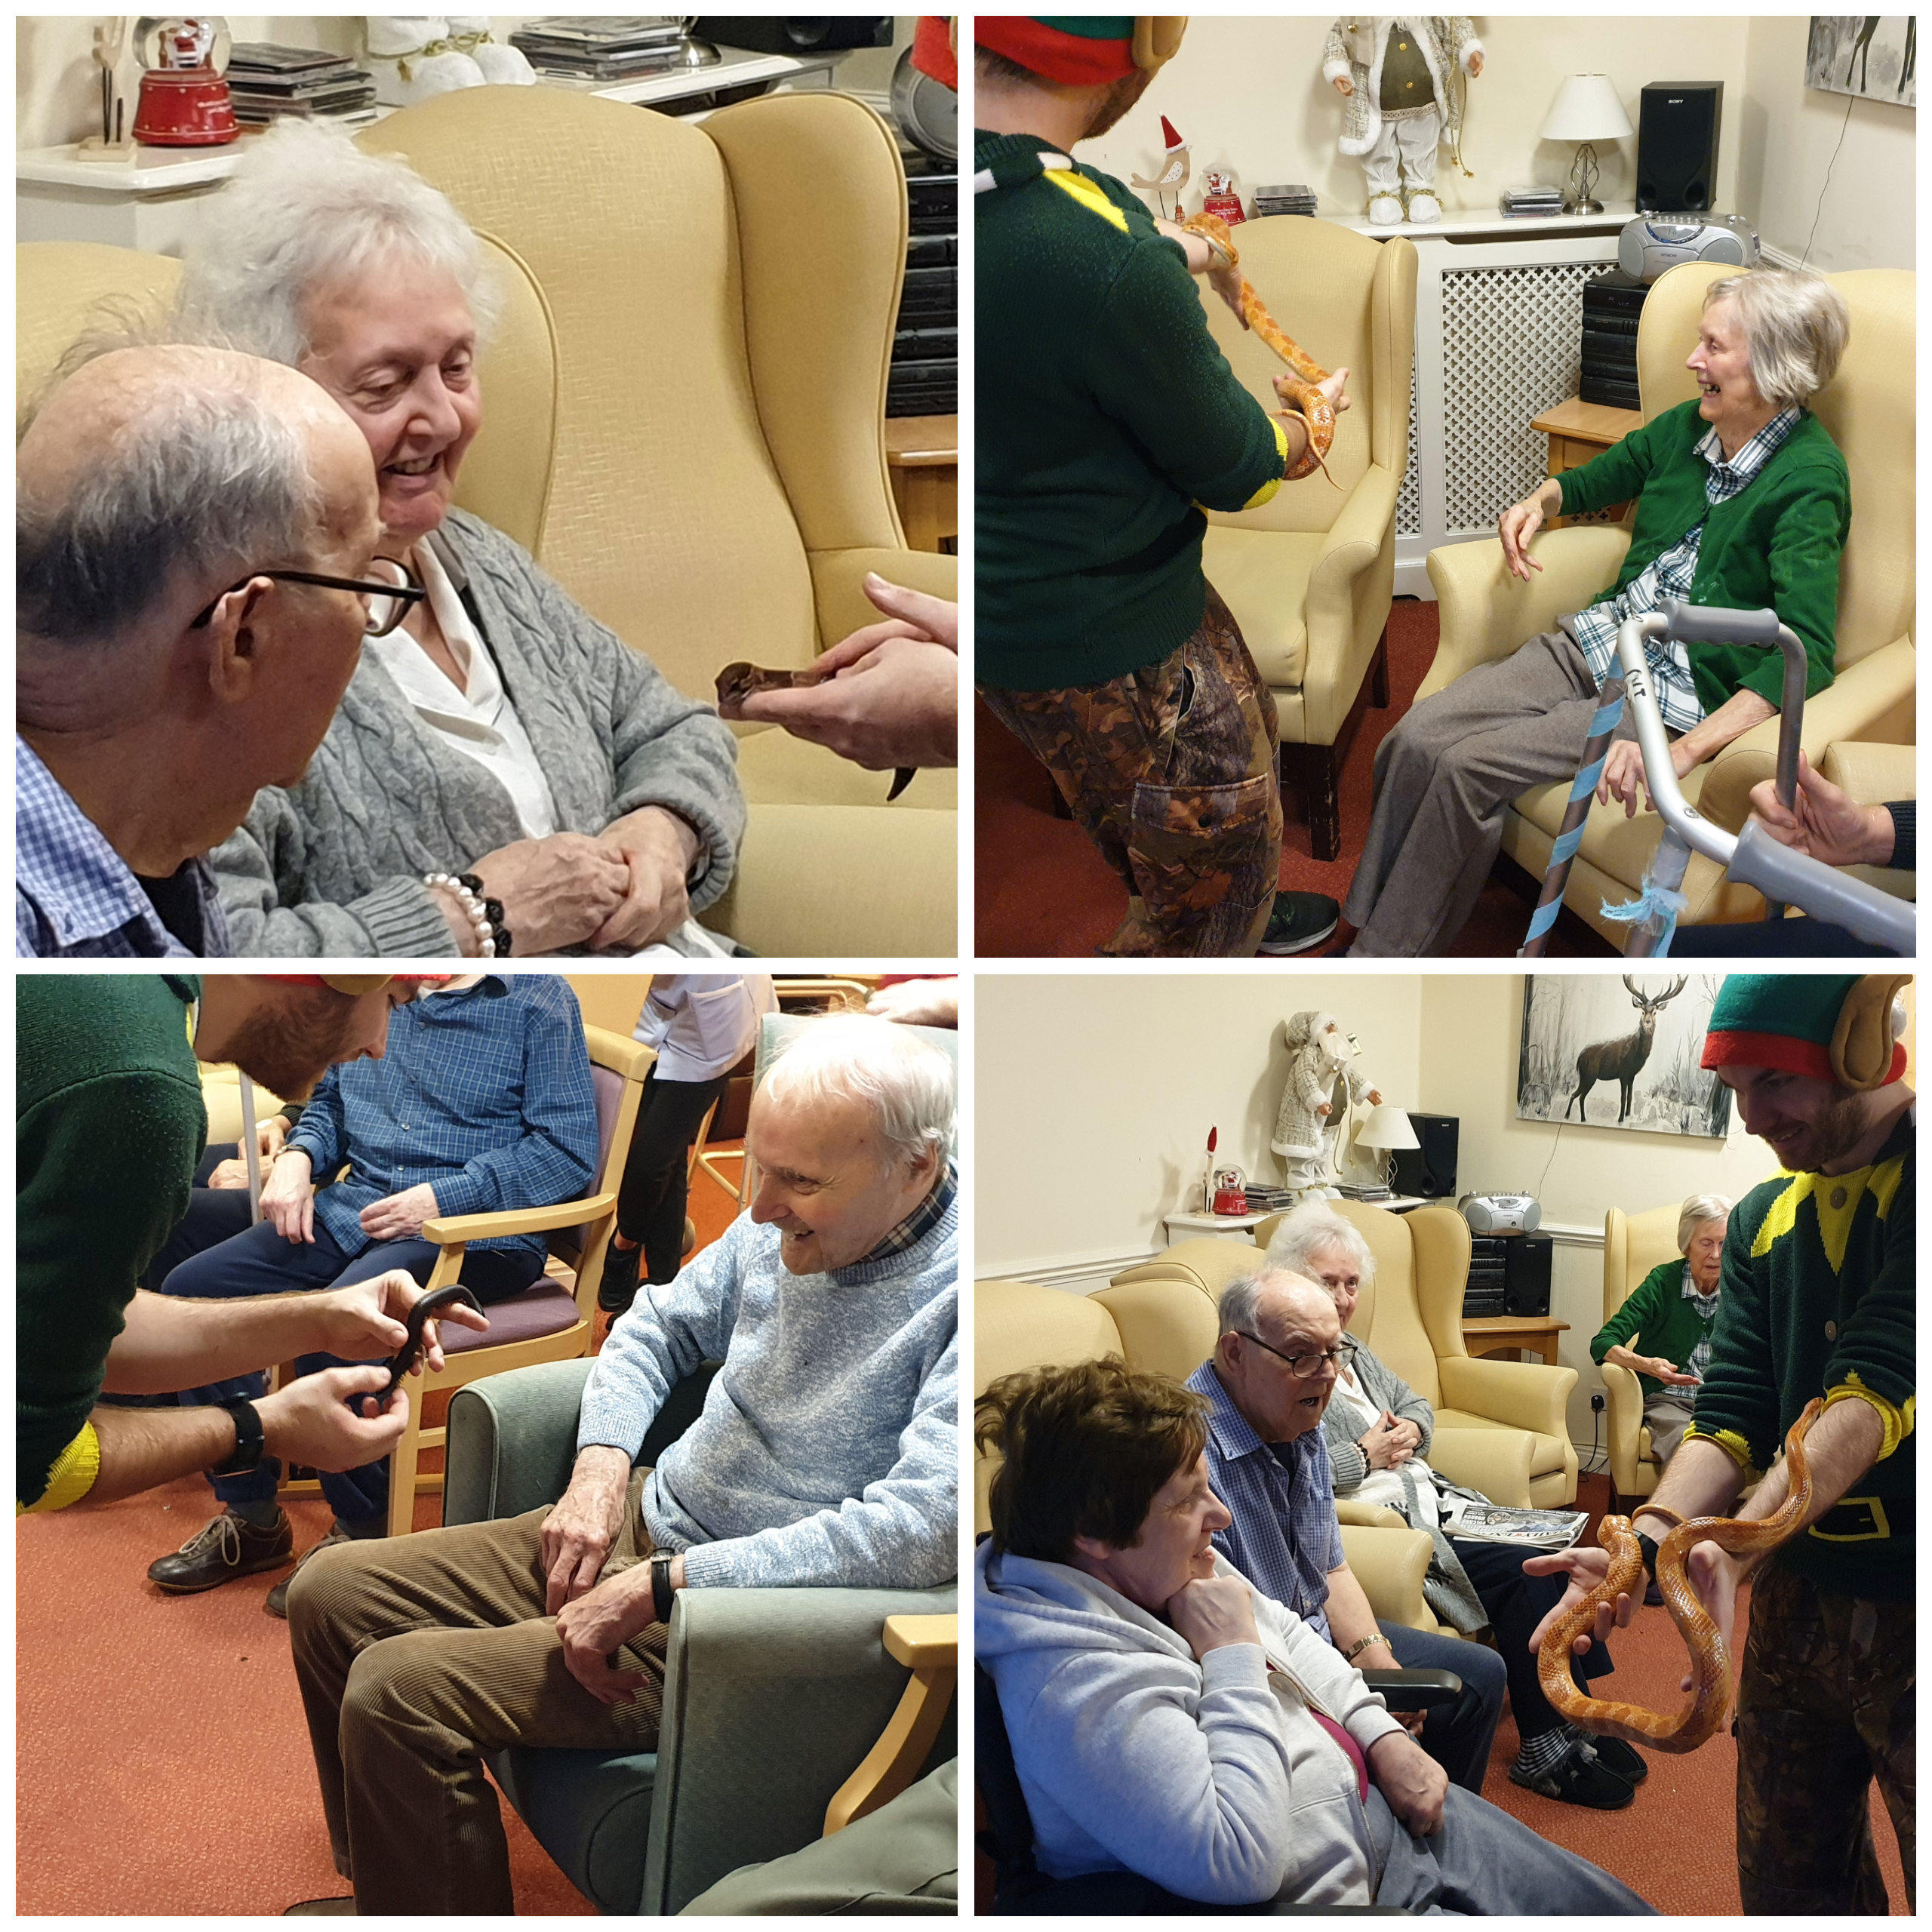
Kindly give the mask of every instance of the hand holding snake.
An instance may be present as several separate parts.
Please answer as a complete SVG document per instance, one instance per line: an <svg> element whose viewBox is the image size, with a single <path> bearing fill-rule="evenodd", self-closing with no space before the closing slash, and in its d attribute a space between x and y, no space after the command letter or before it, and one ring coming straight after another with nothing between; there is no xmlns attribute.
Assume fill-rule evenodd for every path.
<svg viewBox="0 0 1932 1932"><path fill-rule="evenodd" d="M1608 1574L1581 1601L1550 1623L1539 1650L1539 1682L1550 1703L1564 1717L1589 1731L1613 1735L1666 1752L1694 1751L1714 1735L1729 1715L1733 1694L1730 1660L1723 1635L1686 1571L1693 1547L1707 1541L1735 1555L1767 1554L1799 1529L1811 1499L1811 1484L1803 1448L1804 1438L1823 1407L1814 1398L1794 1423L1786 1440L1788 1491L1784 1503L1770 1515L1755 1522L1712 1516L1684 1519L1648 1504L1644 1512L1673 1518L1675 1525L1657 1546L1657 1580L1669 1613L1690 1649L1694 1692L1690 1705L1673 1718L1631 1704L1593 1698L1578 1690L1570 1672L1573 1642L1593 1631L1600 1609L1637 1590L1644 1574L1641 1552L1629 1517L1605 1515L1599 1524L1598 1542L1611 1558Z"/></svg>
<svg viewBox="0 0 1932 1932"><path fill-rule="evenodd" d="M1303 456L1285 472L1286 480L1299 480L1318 467L1334 482L1323 460L1333 444L1337 411L1318 385L1329 380L1330 372L1323 370L1280 328L1245 278L1240 280L1240 313L1247 326L1289 366L1292 376L1276 379L1275 386L1281 401L1302 415L1307 427L1308 445ZM1201 212L1185 220L1180 227L1204 240L1227 269L1238 269L1238 260L1227 224L1220 217Z"/></svg>

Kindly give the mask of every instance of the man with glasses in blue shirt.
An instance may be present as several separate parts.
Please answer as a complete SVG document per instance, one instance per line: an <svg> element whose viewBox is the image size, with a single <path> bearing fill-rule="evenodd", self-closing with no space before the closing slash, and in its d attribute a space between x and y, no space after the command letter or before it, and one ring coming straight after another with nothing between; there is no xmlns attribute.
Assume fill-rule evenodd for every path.
<svg viewBox="0 0 1932 1932"><path fill-rule="evenodd" d="M421 592L399 565L378 558L377 494L368 447L337 403L300 372L229 351L185 346L115 349L85 364L54 389L34 414L17 451L17 954L26 957L224 957L230 952L227 930L203 856L242 823L259 789L299 779L325 732L358 662L363 636L392 626Z"/></svg>

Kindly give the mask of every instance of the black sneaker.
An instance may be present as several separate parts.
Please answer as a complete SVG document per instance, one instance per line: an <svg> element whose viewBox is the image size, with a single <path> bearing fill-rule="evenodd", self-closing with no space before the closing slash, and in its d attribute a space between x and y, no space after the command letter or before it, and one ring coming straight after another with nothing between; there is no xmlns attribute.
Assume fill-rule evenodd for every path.
<svg viewBox="0 0 1932 1932"><path fill-rule="evenodd" d="M1592 1735L1587 1740L1586 1748L1592 1752L1600 1764L1633 1786L1641 1783L1648 1775L1647 1761L1629 1743L1615 1737Z"/></svg>
<svg viewBox="0 0 1932 1932"><path fill-rule="evenodd" d="M1556 1766L1544 1773L1527 1776L1513 1765L1508 1774L1511 1782L1561 1802L1606 1810L1627 1808L1634 1801L1634 1787L1628 1780L1603 1766L1581 1748L1574 1746Z"/></svg>
<svg viewBox="0 0 1932 1932"><path fill-rule="evenodd" d="M1278 891L1266 931L1257 949L1260 955L1287 957L1315 947L1334 934L1340 912L1337 902L1322 894Z"/></svg>
<svg viewBox="0 0 1932 1932"><path fill-rule="evenodd" d="M232 1510L225 1509L175 1552L159 1558L150 1565L146 1575L161 1590L175 1594L195 1593L261 1571L287 1565L292 1555L293 1526L286 1512L278 1509L275 1522L266 1529L257 1529Z"/></svg>
<svg viewBox="0 0 1932 1932"><path fill-rule="evenodd" d="M598 1287L598 1307L615 1315L629 1309L637 1291L644 1251L641 1244L628 1250L620 1247L614 1236L607 1246Z"/></svg>

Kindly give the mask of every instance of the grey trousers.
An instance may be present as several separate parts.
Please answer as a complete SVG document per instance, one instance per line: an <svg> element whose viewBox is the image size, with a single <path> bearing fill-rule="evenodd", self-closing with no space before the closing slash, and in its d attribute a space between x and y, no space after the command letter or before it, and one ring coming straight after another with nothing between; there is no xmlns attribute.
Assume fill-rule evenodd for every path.
<svg viewBox="0 0 1932 1932"><path fill-rule="evenodd" d="M1694 1401L1681 1392L1672 1392L1647 1397L1643 1405L1643 1420L1651 1433L1653 1448L1660 1463L1668 1464L1694 1419Z"/></svg>
<svg viewBox="0 0 1932 1932"><path fill-rule="evenodd" d="M1520 1821L1452 1783L1445 1793L1442 1826L1435 1835L1416 1838L1398 1822L1380 1790L1371 1786L1367 1804L1374 1859L1380 1871L1374 1903L1433 1915L1644 1915L1656 1911L1630 1889L1589 1862L1545 1840Z"/></svg>
<svg viewBox="0 0 1932 1932"><path fill-rule="evenodd" d="M1531 785L1574 779L1596 704L1597 686L1578 646L1561 629L1535 635L1505 660L1477 667L1413 708L1380 743L1374 761L1374 808L1365 846L1342 912L1358 931L1350 956L1411 957L1439 954L1454 940L1469 918L1500 846L1504 812L1513 797ZM1627 711L1617 737L1635 736Z"/></svg>

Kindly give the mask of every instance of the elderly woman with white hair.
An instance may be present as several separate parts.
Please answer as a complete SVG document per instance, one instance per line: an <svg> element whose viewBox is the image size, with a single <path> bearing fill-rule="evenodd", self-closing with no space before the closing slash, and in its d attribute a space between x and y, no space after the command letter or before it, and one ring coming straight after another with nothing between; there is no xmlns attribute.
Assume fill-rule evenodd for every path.
<svg viewBox="0 0 1932 1932"><path fill-rule="evenodd" d="M1449 1531L1445 1502L1475 1494L1447 1482L1423 1460L1435 1433L1432 1408L1347 1328L1363 1287L1374 1282L1373 1253L1353 1223L1324 1206L1298 1208L1281 1221L1269 1246L1268 1263L1323 1285L1334 1298L1355 1359L1337 1374L1322 1424L1337 1497L1391 1508L1432 1537L1435 1550L1424 1582L1425 1598L1438 1617L1469 1635L1490 1627L1504 1665L1521 1748L1509 1775L1512 1782L1561 1801L1604 1810L1629 1807L1648 1768L1641 1755L1620 1739L1588 1737L1563 1719L1542 1692L1531 1633L1562 1596L1567 1578L1524 1574L1523 1564L1543 1554L1534 1546L1457 1537ZM1573 1664L1573 1674L1592 1678L1614 1668L1599 1643Z"/></svg>
<svg viewBox="0 0 1932 1932"><path fill-rule="evenodd" d="M1352 956L1420 956L1444 952L1465 924L1499 846L1507 802L1528 786L1574 778L1622 623L1671 597L1715 608L1772 608L1804 645L1808 697L1833 681L1839 563L1852 514L1846 464L1807 401L1832 380L1849 337L1843 298L1821 277L1800 271L1762 269L1718 279L1706 291L1697 342L1685 363L1698 381L1698 397L1662 413L1589 463L1545 481L1498 519L1506 568L1522 580L1542 568L1527 546L1546 519L1635 502L1631 542L1610 594L1525 642L1507 658L1473 669L1411 709L1377 749L1372 823L1342 914L1358 931ZM1652 642L1647 654L1678 778L1778 710L1783 672L1779 654L1742 646ZM1637 811L1642 763L1627 712L1601 771L1598 796Z"/></svg>
<svg viewBox="0 0 1932 1932"><path fill-rule="evenodd" d="M476 355L494 310L478 238L448 201L399 162L365 155L341 137L287 123L264 135L242 163L186 254L173 329L300 368L339 400L368 440L380 484L384 552L428 592L386 635L372 637L324 745L300 782L260 792L246 823L213 857L235 951L255 955L520 955L568 949L722 952L690 916L726 891L746 819L731 732L708 707L681 697L643 656L586 614L511 538L452 504L460 466L482 422Z"/></svg>
<svg viewBox="0 0 1932 1932"><path fill-rule="evenodd" d="M1650 1272L1589 1343L1593 1361L1621 1366L1637 1374L1642 1392L1644 1419L1660 1463L1668 1463L1694 1419L1694 1395L1708 1361L1719 1304L1721 1260L1731 1202L1724 1196L1704 1192L1684 1201L1676 1232L1679 1259L1666 1261Z"/></svg>

